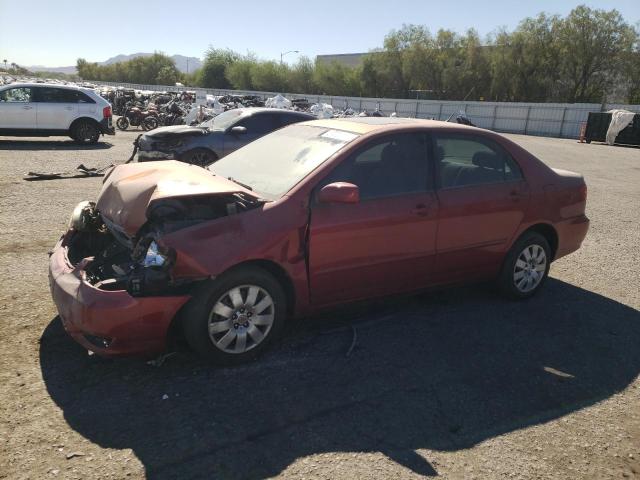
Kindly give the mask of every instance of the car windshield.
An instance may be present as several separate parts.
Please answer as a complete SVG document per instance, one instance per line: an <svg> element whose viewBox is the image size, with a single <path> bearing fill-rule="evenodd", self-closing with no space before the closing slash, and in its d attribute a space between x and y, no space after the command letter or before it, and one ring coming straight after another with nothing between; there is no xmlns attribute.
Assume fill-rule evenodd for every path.
<svg viewBox="0 0 640 480"><path fill-rule="evenodd" d="M229 110L218 115L211 119L204 122L199 125L202 127L207 127L211 129L219 129L226 130L230 126L236 122L243 114L242 110L238 109Z"/></svg>
<svg viewBox="0 0 640 480"><path fill-rule="evenodd" d="M332 155L357 137L357 133L306 125L292 125L276 131L257 140L221 159L207 168L216 175L232 179L238 183L248 186L260 196L273 200L282 196Z"/></svg>

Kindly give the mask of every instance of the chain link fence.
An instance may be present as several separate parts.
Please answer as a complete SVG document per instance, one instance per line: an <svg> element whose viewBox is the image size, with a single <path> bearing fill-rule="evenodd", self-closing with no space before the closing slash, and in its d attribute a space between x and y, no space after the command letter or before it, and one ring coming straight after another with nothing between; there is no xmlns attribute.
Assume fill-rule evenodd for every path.
<svg viewBox="0 0 640 480"><path fill-rule="evenodd" d="M290 99L305 98L312 102L331 104L336 109L351 108L358 112L365 110L371 112L377 109L385 115L389 115L395 112L400 117L446 120L460 111L465 111L470 120L479 127L501 132L563 138L579 138L581 124L587 121L589 112L597 112L620 108L640 113L640 105L547 103L455 101L394 99L280 93ZM271 92L240 90L212 89L155 85L146 85L111 82L94 82L95 84L151 91L182 91L186 89L213 95L255 95L265 99L274 96L281 92Z"/></svg>

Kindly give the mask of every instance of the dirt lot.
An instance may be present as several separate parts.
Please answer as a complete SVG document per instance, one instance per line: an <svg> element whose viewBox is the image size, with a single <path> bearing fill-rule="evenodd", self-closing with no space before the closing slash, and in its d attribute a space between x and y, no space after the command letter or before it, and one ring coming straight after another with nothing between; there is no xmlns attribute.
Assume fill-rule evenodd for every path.
<svg viewBox="0 0 640 480"><path fill-rule="evenodd" d="M217 369L204 365L187 353L178 353L159 368L136 360L111 361L89 356L64 334L47 290L47 253L62 231L76 202L96 197L100 179L77 179L27 183L20 178L28 170L63 171L82 163L90 167L125 161L130 152L134 132L119 134L92 148L79 148L65 139L0 139L0 346L0 478L181 478L227 479L271 477L321 479L417 478L436 474L446 478L619 478L640 474L640 363L640 149L579 144L574 141L517 136L512 138L553 166L583 172L589 186L588 214L593 222L582 250L553 264L549 283L537 298L523 303L505 301L486 286L467 287L346 309L293 325L278 346L259 362L239 368ZM347 357L354 333L358 332L355 348Z"/></svg>

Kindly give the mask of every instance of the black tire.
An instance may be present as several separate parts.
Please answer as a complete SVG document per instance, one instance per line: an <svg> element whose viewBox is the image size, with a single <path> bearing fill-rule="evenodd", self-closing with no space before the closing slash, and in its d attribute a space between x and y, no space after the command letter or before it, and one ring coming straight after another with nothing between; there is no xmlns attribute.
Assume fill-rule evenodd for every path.
<svg viewBox="0 0 640 480"><path fill-rule="evenodd" d="M84 144L95 144L98 140L100 136L100 131L98 127L92 122L88 120L81 120L76 122L71 130L71 136L77 143Z"/></svg>
<svg viewBox="0 0 640 480"><path fill-rule="evenodd" d="M156 128L158 128L159 124L158 120L155 116L150 116L143 119L141 125L142 129L146 131L152 130Z"/></svg>
<svg viewBox="0 0 640 480"><path fill-rule="evenodd" d="M287 311L286 298L282 286L272 275L262 269L254 267L240 267L226 273L214 280L208 281L197 288L189 302L181 312L180 317L185 338L190 347L203 358L219 365L237 365L253 360L263 352L280 334L284 325ZM210 335L209 330L210 316L219 322L235 322L235 319L219 317L212 313L215 306L222 302L228 292L240 287L242 302L249 302L248 286L254 286L267 293L272 301L268 309L273 315L272 325L264 332L262 340L241 353L226 352L214 343L215 335L219 335L218 341L227 334L236 335L227 347L236 349L240 331L235 327ZM244 335L248 343L254 341L245 328ZM258 311L253 319L262 317ZM231 310L236 307L229 304ZM246 317L242 321L249 321ZM249 328L254 328L253 323ZM240 310L234 310L237 314Z"/></svg>
<svg viewBox="0 0 640 480"><path fill-rule="evenodd" d="M117 119L116 124L117 128L121 130L127 130L129 126L129 122L127 118L123 116Z"/></svg>
<svg viewBox="0 0 640 480"><path fill-rule="evenodd" d="M205 148L197 148L187 152L181 156L180 160L186 163L197 165L202 167L206 167L212 164L218 159L217 155L213 152Z"/></svg>
<svg viewBox="0 0 640 480"><path fill-rule="evenodd" d="M547 279L552 257L551 249L547 240L544 236L536 232L525 232L513 245L509 251L504 261L498 280L498 285L501 291L507 296L514 299L523 299L531 297L539 291ZM529 264L524 271L524 276L528 270L530 276L534 275L533 271L537 274L542 274L542 278L538 281L536 276L535 279L538 283L529 290L524 291L518 287L518 282L522 282L523 276L517 281L515 276L523 271L520 265L516 265L519 259L523 262L527 262L524 258L520 258L524 253L525 249L536 247L540 247L544 252L545 260L544 270L539 272ZM543 267L539 264L539 268ZM531 262L535 265L536 262Z"/></svg>

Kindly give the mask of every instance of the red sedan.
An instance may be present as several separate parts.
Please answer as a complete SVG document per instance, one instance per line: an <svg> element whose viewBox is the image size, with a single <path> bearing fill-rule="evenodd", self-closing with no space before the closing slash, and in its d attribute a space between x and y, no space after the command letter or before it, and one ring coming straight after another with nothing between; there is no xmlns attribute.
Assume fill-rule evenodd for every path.
<svg viewBox="0 0 640 480"><path fill-rule="evenodd" d="M205 357L227 364L245 361L262 352L280 332L285 320L338 304L441 285L494 279L505 294L522 300L541 289L552 261L579 249L590 225L585 213L587 188L581 175L550 168L512 141L486 130L434 121L386 118L308 121L276 131L214 163L208 169L173 161L120 165L109 172L97 202L83 202L75 209L68 232L60 239L50 259L51 292L67 332L88 349L103 355L149 355L164 351L169 333L181 329L192 348Z"/></svg>

